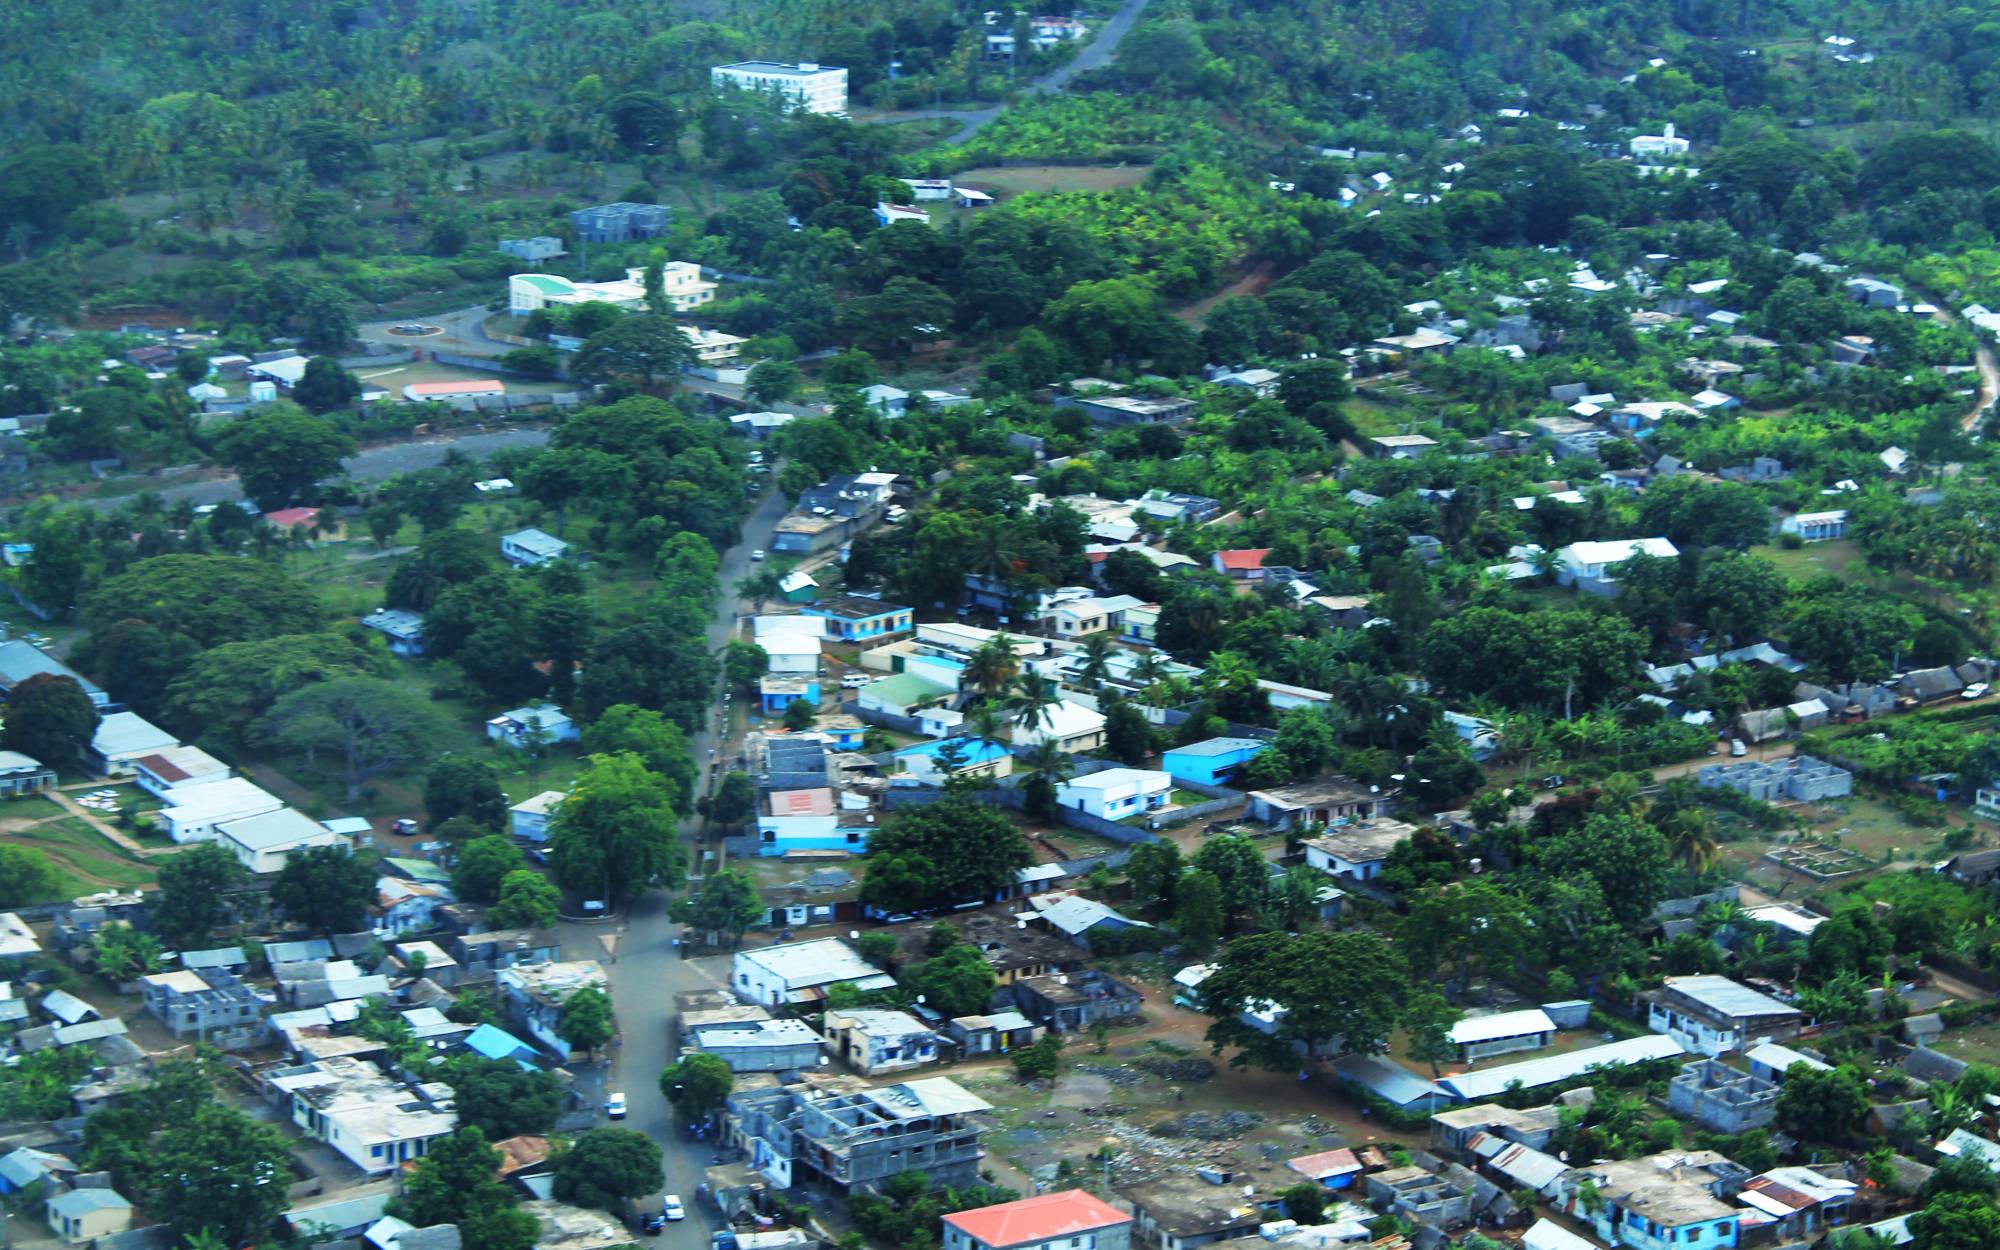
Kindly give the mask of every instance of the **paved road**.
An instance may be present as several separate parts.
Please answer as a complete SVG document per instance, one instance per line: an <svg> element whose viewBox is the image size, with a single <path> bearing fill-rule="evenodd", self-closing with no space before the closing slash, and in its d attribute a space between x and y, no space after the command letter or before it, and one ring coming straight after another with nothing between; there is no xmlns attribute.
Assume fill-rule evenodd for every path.
<svg viewBox="0 0 2000 1250"><path fill-rule="evenodd" d="M1974 330L1976 347L1975 362L1979 378L1979 385L1972 405L1962 421L1962 429L1976 434L1983 415L2000 399L2000 358ZM1946 324L1963 325L1962 318L1944 302L1931 293L1913 289L1910 293L1913 300L1918 297L1936 307L1935 319Z"/></svg>
<svg viewBox="0 0 2000 1250"><path fill-rule="evenodd" d="M357 335L363 342L377 342L400 348L417 348L475 355L497 355L515 346L490 338L484 331L483 322L494 313L483 304L448 313L419 318L408 317L364 323L357 328ZM389 332L394 326L417 323L443 328L444 334L419 337L402 337Z"/></svg>
<svg viewBox="0 0 2000 1250"><path fill-rule="evenodd" d="M343 462L348 474L360 482L377 482L402 473L434 467L442 462L448 451L456 450L477 460L505 448L544 446L550 436L547 428L525 427L446 435L367 448ZM225 474L153 487L152 491L169 504L183 500L199 505L225 502L242 497L237 477ZM77 501L85 506L108 512L131 500L132 493L121 495L86 498Z"/></svg>
<svg viewBox="0 0 2000 1250"><path fill-rule="evenodd" d="M662 1143L668 1191L679 1194L690 1209L690 1222L710 1227L712 1212L696 1209L695 1191L712 1159L710 1148L681 1136L657 1084L658 1073L675 1058L668 1029L675 995L686 990L727 985L728 958L680 959L671 945L680 927L666 915L668 897L655 892L636 903L617 936L617 955L607 971L621 1024L622 1042L613 1059L611 1088L626 1092L629 1104L628 1124ZM786 510L782 493L767 489L745 523L741 543L723 553L720 574L723 590L707 633L710 647L720 649L734 634L738 602L731 588L754 567L748 552L769 547L773 528ZM571 957L598 956L605 927L571 926L564 931L565 950ZM696 758L709 767L708 751L717 746L712 722L692 738ZM692 842L694 823L683 834Z"/></svg>
<svg viewBox="0 0 2000 1250"><path fill-rule="evenodd" d="M1031 81L1019 90L1020 98L1063 90L1077 74L1107 65L1119 44L1137 22L1150 0L1125 0L1115 15L1100 27L1090 43L1067 63ZM1005 102L977 110L921 110L900 112L881 118L886 122L941 118L958 121L960 128L941 142L947 145L963 144L1005 112L1009 105Z"/></svg>

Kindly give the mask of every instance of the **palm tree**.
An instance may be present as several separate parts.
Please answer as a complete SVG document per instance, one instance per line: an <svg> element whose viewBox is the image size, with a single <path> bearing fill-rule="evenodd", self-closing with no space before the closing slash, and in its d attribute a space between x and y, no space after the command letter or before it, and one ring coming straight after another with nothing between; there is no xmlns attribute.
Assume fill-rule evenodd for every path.
<svg viewBox="0 0 2000 1250"><path fill-rule="evenodd" d="M1078 671L1078 678L1086 688L1092 691L1100 690L1109 675L1110 661L1118 650L1110 635L1101 632L1085 636L1078 651L1081 661Z"/></svg>
<svg viewBox="0 0 2000 1250"><path fill-rule="evenodd" d="M1014 723L1018 728L1031 730L1054 723L1053 709L1061 702L1055 683L1042 674L1032 670L1021 675L1015 683L1014 692L1007 700L1007 706L1013 714Z"/></svg>
<svg viewBox="0 0 2000 1250"><path fill-rule="evenodd" d="M1007 691L1019 671L1019 659L1012 639L1003 632L992 637L972 653L964 670L964 680L983 700L997 699Z"/></svg>
<svg viewBox="0 0 2000 1250"><path fill-rule="evenodd" d="M1163 679L1170 673L1169 662L1156 651L1148 650L1142 654L1130 669L1129 677L1136 684L1146 688Z"/></svg>
<svg viewBox="0 0 2000 1250"><path fill-rule="evenodd" d="M963 724L963 733L984 745L1001 745L1005 740L1005 722L998 708L990 702L981 704L967 714Z"/></svg>
<svg viewBox="0 0 2000 1250"><path fill-rule="evenodd" d="M1025 812L1032 818L1054 822L1058 805L1056 789L1073 774L1074 762L1058 743L1045 738L1029 750L1021 759L1027 773Z"/></svg>
<svg viewBox="0 0 2000 1250"><path fill-rule="evenodd" d="M1599 787L1599 795L1595 810L1634 816L1642 816L1648 803L1641 793L1641 785L1636 777L1623 773L1614 773L1603 780Z"/></svg>
<svg viewBox="0 0 2000 1250"><path fill-rule="evenodd" d="M1721 854L1714 818L1706 811L1696 806L1678 809L1663 827L1671 857L1691 872L1701 873L1712 869L1720 860Z"/></svg>

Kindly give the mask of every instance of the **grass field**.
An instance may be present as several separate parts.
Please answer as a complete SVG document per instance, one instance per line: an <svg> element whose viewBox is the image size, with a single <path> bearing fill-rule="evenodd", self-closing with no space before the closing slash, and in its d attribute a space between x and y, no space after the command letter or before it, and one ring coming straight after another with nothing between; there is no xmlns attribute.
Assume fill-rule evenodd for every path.
<svg viewBox="0 0 2000 1250"><path fill-rule="evenodd" d="M52 898L74 897L110 888L129 890L152 885L157 879L157 867L126 852L78 817L67 815L51 801L35 799L20 802L41 804L51 815L22 822L21 804L10 804L3 812L10 827L3 836L6 843L41 853L55 872L60 885Z"/></svg>
<svg viewBox="0 0 2000 1250"><path fill-rule="evenodd" d="M411 384L481 380L499 377L511 394L543 395L576 390L575 383L560 381L536 381L509 375L501 375L428 361L360 371L357 376L365 383L388 390L399 397L402 388Z"/></svg>
<svg viewBox="0 0 2000 1250"><path fill-rule="evenodd" d="M954 176L954 182L974 187L1003 200L1012 195L1036 192L1087 191L1099 192L1120 190L1140 185L1150 172L1152 166L1139 164L1075 165L990 166L968 170Z"/></svg>
<svg viewBox="0 0 2000 1250"><path fill-rule="evenodd" d="M1813 543L1792 550L1775 545L1753 547L1750 553L1768 560L1793 580L1805 580L1824 573L1840 577L1867 577L1869 573L1857 544L1845 539L1836 541Z"/></svg>

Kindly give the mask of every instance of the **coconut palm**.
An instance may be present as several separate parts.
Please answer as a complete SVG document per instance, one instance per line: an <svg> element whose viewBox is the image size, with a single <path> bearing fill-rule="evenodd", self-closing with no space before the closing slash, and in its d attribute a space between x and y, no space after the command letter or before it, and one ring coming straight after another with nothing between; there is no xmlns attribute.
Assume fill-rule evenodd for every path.
<svg viewBox="0 0 2000 1250"><path fill-rule="evenodd" d="M1604 779L1599 788L1599 796L1594 810L1634 816L1643 816L1648 803L1641 793L1641 783L1632 774L1614 773Z"/></svg>
<svg viewBox="0 0 2000 1250"><path fill-rule="evenodd" d="M1131 680L1142 687L1148 687L1164 679L1170 672L1169 662L1157 652L1149 650L1143 653L1131 667L1129 674Z"/></svg>
<svg viewBox="0 0 2000 1250"><path fill-rule="evenodd" d="M1662 832L1666 835L1670 857L1692 872L1701 873L1712 869L1720 860L1721 854L1714 818L1706 811L1696 806L1678 809L1665 823Z"/></svg>
<svg viewBox="0 0 2000 1250"><path fill-rule="evenodd" d="M1108 633L1099 632L1084 637L1078 651L1080 662L1077 676L1085 688L1094 691L1100 690L1110 675L1110 661L1119 650Z"/></svg>
<svg viewBox="0 0 2000 1250"><path fill-rule="evenodd" d="M1005 738L1005 720L998 707L989 702L980 704L966 715L963 725L964 734L982 744L992 746L1001 745Z"/></svg>
<svg viewBox="0 0 2000 1250"><path fill-rule="evenodd" d="M964 670L964 681L984 700L998 699L1005 694L1019 671L1019 659L1012 639L1003 632L996 635L972 652Z"/></svg>
<svg viewBox="0 0 2000 1250"><path fill-rule="evenodd" d="M1023 674L1015 681L1013 693L1005 700L1017 727L1030 730L1054 723L1054 709L1060 702L1056 684L1041 673L1032 670Z"/></svg>

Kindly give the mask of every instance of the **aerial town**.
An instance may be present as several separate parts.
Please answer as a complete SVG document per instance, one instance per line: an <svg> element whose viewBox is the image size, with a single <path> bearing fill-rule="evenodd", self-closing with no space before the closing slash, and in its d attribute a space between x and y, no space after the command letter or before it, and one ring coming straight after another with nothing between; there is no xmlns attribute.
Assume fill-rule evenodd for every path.
<svg viewBox="0 0 2000 1250"><path fill-rule="evenodd" d="M2000 1224L2000 6L1616 4L1598 0L1055 0L1038 10L775 0L348 0L330 5L50 2L0 20L0 648L0 1227L31 1250L1446 1250L1995 1250Z"/></svg>

